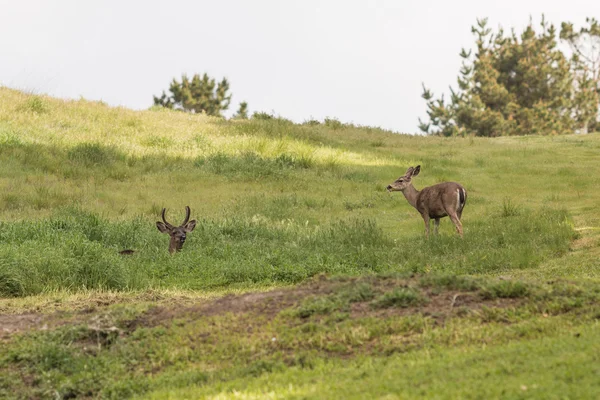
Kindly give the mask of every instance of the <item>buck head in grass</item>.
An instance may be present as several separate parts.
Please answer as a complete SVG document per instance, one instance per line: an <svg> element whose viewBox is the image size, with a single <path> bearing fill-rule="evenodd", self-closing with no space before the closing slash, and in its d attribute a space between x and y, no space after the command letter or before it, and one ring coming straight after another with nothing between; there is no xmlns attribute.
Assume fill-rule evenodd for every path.
<svg viewBox="0 0 600 400"><path fill-rule="evenodd" d="M196 220L189 220L190 216L190 210L189 206L186 206L186 215L182 224L178 226L175 226L166 221L165 214L167 209L163 207L162 214L162 222L158 221L156 225L159 231L170 236L169 251L172 254L181 250L187 238L187 234L193 231L197 222Z"/></svg>
<svg viewBox="0 0 600 400"><path fill-rule="evenodd" d="M397 191L401 191L407 200L421 215L425 223L425 232L427 237L429 237L430 223L430 219L434 219L435 229L435 234L438 233L440 219L448 215L456 227L458 235L463 236L462 222L460 221L467 197L467 192L463 186L455 182L443 182L432 186L426 187L419 191L412 185L412 178L418 175L420 171L420 165L413 167L409 167L405 174L401 176L391 184L386 187L389 192Z"/></svg>

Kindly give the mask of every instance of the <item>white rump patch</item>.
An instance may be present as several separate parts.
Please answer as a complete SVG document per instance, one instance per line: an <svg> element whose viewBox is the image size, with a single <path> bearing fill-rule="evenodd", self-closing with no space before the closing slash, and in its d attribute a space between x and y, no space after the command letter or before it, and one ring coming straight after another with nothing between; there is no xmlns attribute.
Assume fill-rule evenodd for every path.
<svg viewBox="0 0 600 400"><path fill-rule="evenodd" d="M459 187L457 190L457 202L456 211L459 211L461 209L460 194L461 189Z"/></svg>

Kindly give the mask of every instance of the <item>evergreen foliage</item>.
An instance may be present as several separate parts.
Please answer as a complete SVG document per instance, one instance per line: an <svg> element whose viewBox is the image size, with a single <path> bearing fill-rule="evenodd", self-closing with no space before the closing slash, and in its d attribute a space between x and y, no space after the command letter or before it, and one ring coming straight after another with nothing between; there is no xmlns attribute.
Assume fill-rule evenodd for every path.
<svg viewBox="0 0 600 400"><path fill-rule="evenodd" d="M232 96L229 92L229 83L225 77L218 84L214 78L210 78L205 72L201 78L199 74L194 74L191 80L184 73L180 83L175 78L171 83L169 89L170 93L169 97L164 91L160 97L153 96L155 105L173 109L177 109L194 113L205 113L212 116L221 116L221 112L228 109Z"/></svg>
<svg viewBox="0 0 600 400"><path fill-rule="evenodd" d="M451 95L448 102L443 96L438 99L424 86L422 97L426 100L429 122L419 121L419 128L426 133L446 136L465 135L492 137L504 135L523 135L530 134L553 135L569 133L584 126L598 105L597 96L589 95L588 87L592 84L586 74L578 74L574 65L558 47L556 28L543 18L538 31L531 22L519 36L513 29L509 35L500 28L496 34L487 26L487 19L481 19L471 28L477 42L475 52L462 49L460 55L463 61L458 80L458 90L450 88Z"/></svg>
<svg viewBox="0 0 600 400"><path fill-rule="evenodd" d="M568 43L572 52L571 58L572 66L575 75L576 95L576 101L581 106L577 109L576 118L583 132L596 131L600 131L599 104L600 100L600 25L596 19L587 17L586 21L588 25L583 27L577 32L575 31L572 23L567 22L563 22L561 26L560 38Z"/></svg>
<svg viewBox="0 0 600 400"><path fill-rule="evenodd" d="M244 101L240 103L239 108L235 115L232 117L235 119L248 119L248 103Z"/></svg>

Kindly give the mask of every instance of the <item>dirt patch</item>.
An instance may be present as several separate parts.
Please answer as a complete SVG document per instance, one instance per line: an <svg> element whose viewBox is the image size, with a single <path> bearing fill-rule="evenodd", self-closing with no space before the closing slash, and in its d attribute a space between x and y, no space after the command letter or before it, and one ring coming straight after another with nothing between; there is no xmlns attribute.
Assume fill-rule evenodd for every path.
<svg viewBox="0 0 600 400"><path fill-rule="evenodd" d="M65 299L48 299L41 302L36 302L30 306L26 304L0 304L0 340L5 340L14 334L34 330L45 330L64 325L82 323L94 324L95 317L106 313L109 308L114 305L131 303L136 304L144 303L164 305L175 309L192 304L196 304L200 300L192 294L185 295L165 293L153 290L148 290L137 294L121 293L106 293L86 294Z"/></svg>
<svg viewBox="0 0 600 400"><path fill-rule="evenodd" d="M22 315L0 315L0 338L6 337L16 332L22 331L28 329L32 329L40 326L44 323L42 321L46 316L38 314L24 314Z"/></svg>
<svg viewBox="0 0 600 400"><path fill-rule="evenodd" d="M441 293L432 293L429 291L425 291L430 301L425 305L414 307L392 307L376 310L373 309L369 303L352 303L351 318L361 318L369 316L381 317L404 316L418 314L431 317L440 322L452 315L468 310L470 311L483 309L483 307L500 308L516 307L523 303L523 299L505 299L483 300L478 294L473 292L445 291Z"/></svg>
<svg viewBox="0 0 600 400"><path fill-rule="evenodd" d="M579 250L588 250L597 249L599 236L595 231L591 233L580 230L577 230L581 233L585 233L580 237L572 241L571 248L576 251ZM584 227L580 229L585 229Z"/></svg>
<svg viewBox="0 0 600 400"><path fill-rule="evenodd" d="M353 302L350 306L350 318L401 316L419 314L432 317L440 322L460 310L476 310L485 307L502 308L520 305L525 299L502 299L484 300L475 292L444 290L418 287L418 279L354 278L329 280L323 277L318 277L311 281L292 288L225 296L210 300L195 299L192 303L190 299L172 300L150 308L134 319L119 322L125 333L131 332L140 327L152 327L171 324L174 319L181 319L191 321L211 316L229 314L242 314L272 319L283 310L297 306L309 298L330 296L340 290L352 290L357 283L367 283L379 294L399 288L413 288L428 298L428 302L424 305L375 309L369 301ZM0 315L0 339L5 339L16 333L34 330L44 330L66 324L87 323L92 325L95 317L103 312L103 308L114 303L105 299L100 299L70 315L60 312L50 314L34 313Z"/></svg>
<svg viewBox="0 0 600 400"><path fill-rule="evenodd" d="M429 299L425 305L405 307L390 307L376 310L369 301L355 302L350 305L350 318L405 316L417 314L428 316L440 321L454 314L470 310L479 310L484 307L495 308L517 307L526 299L499 298L483 300L478 292L442 290L418 287L416 279L402 279L356 278L341 280L330 280L319 278L311 282L292 288L239 295L228 295L212 301L207 301L202 304L185 307L154 307L127 324L127 330L132 331L140 327L153 327L161 325L168 325L175 319L195 320L206 317L227 314L247 314L253 316L259 315L271 320L282 311L299 305L306 299L331 295L341 288L347 289L356 283L367 282L380 294L399 288L413 287Z"/></svg>
<svg viewBox="0 0 600 400"><path fill-rule="evenodd" d="M259 314L271 318L278 314L283 309L294 306L309 296L329 293L332 289L331 285L310 284L312 285L286 289L281 289L265 292L258 292L239 295L228 295L212 301L207 301L199 305L184 307L154 307L130 322L127 326L128 330L134 330L138 327L154 327L181 318L194 320L200 318L230 313L234 314L247 313Z"/></svg>
<svg viewBox="0 0 600 400"><path fill-rule="evenodd" d="M29 330L46 330L56 326L61 325L61 316L55 315L50 315L31 313L15 315L10 314L8 315L0 315L0 340L7 338L13 334Z"/></svg>
<svg viewBox="0 0 600 400"><path fill-rule="evenodd" d="M200 298L214 298L223 294L215 293L200 294L193 292L172 292L168 290L162 291L153 289L149 289L144 291L132 293L126 292L87 292L55 298L43 296L39 297L34 296L25 298L0 298L0 314L25 314L30 313L35 314L39 313L48 314L58 312L76 312L83 311L92 312L114 304L133 303L141 303L145 302L163 304L173 303L177 304L184 303L192 304Z"/></svg>

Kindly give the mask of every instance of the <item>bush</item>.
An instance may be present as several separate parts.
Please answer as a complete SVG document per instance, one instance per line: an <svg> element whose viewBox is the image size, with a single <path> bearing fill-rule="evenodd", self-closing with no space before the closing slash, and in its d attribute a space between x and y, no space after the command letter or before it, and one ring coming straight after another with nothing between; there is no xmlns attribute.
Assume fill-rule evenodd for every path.
<svg viewBox="0 0 600 400"><path fill-rule="evenodd" d="M272 120L276 118L271 114L264 112L254 112L252 115L252 119L259 120Z"/></svg>

